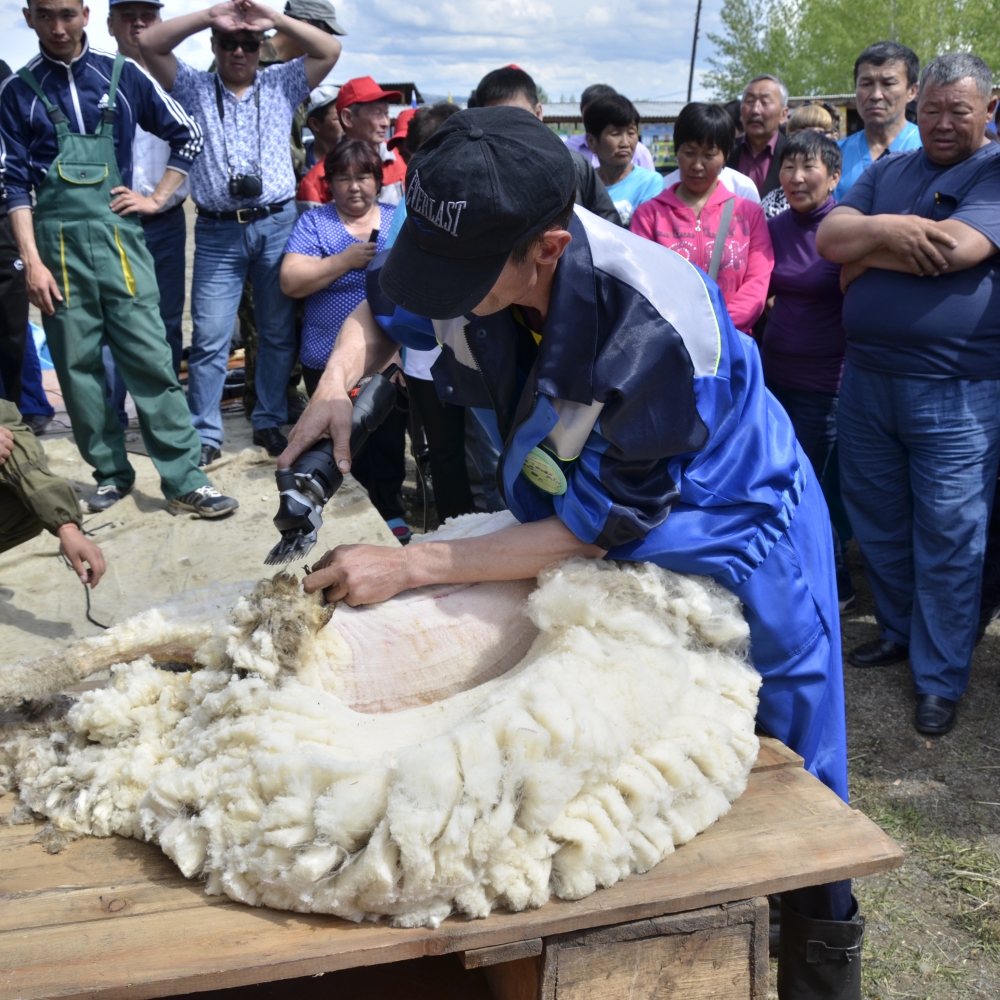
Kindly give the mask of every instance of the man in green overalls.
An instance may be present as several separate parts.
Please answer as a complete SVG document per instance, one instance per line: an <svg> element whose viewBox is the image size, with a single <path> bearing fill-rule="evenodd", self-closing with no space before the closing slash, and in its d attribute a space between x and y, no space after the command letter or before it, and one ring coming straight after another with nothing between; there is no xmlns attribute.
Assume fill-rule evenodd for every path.
<svg viewBox="0 0 1000 1000"><path fill-rule="evenodd" d="M215 490L199 466L200 444L174 371L158 306L159 294L152 259L146 248L138 215L155 212L180 183L201 146L200 128L131 62L90 50L84 31L90 12L77 0L31 0L24 16L40 39L40 54L0 89L0 173L8 200L11 222L25 268L29 298L43 313L43 322L78 447L95 472L98 489L88 502L92 510L105 510L132 489L135 476L116 415L106 399L101 344L105 338L137 408L143 438L171 510L212 518L231 513L239 503ZM122 180L131 176L131 151L137 125L169 142L173 153L162 181L149 198L129 189ZM31 189L35 192L34 218L31 209Z"/></svg>

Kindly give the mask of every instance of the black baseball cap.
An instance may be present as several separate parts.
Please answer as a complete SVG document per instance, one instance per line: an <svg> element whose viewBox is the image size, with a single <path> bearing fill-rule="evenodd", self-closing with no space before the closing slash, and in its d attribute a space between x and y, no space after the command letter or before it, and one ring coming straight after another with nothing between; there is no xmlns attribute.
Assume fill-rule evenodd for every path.
<svg viewBox="0 0 1000 1000"><path fill-rule="evenodd" d="M469 108L450 117L411 159L407 170L406 219L380 273L380 287L390 300L413 314L435 319L451 319L466 314L486 297L501 273L513 247L559 215L575 194L576 180L572 157L561 139L529 111L512 107Z"/></svg>

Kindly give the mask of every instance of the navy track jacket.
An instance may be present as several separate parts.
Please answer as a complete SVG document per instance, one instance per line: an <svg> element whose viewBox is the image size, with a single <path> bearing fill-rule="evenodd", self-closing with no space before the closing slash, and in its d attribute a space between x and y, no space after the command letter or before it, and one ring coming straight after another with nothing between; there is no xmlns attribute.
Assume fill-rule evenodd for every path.
<svg viewBox="0 0 1000 1000"><path fill-rule="evenodd" d="M423 351L439 343L444 350L431 371L440 396L448 402L494 411L502 448L497 481L512 513L523 523L557 515L578 538L610 550L610 557L652 562L680 572L710 575L731 588L748 579L789 526L806 481L789 418L766 390L756 344L734 328L715 282L674 252L611 224L578 207L569 228L573 238L557 268L537 361L526 383L516 370L516 329L509 311L440 322L416 317L395 306L378 288L382 254L371 263L367 275L368 300L377 322L395 342ZM548 495L521 473L529 451L539 445L560 462L568 485L564 494Z"/></svg>
<svg viewBox="0 0 1000 1000"><path fill-rule="evenodd" d="M40 186L58 151L56 132L41 101L16 74L0 84L0 198L6 196L8 210L31 205L31 188ZM136 125L168 142L172 151L167 165L186 174L203 143L200 126L133 61L127 59L120 78L113 127L117 163L125 186L132 186L132 151ZM70 131L93 134L106 104L115 55L92 49L85 37L83 51L69 66L42 51L27 64L50 101L67 115Z"/></svg>

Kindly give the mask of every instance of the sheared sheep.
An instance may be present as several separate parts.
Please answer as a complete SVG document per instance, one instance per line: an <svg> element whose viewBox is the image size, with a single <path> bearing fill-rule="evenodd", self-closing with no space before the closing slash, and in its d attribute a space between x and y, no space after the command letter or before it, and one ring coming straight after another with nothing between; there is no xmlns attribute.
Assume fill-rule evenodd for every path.
<svg viewBox="0 0 1000 1000"><path fill-rule="evenodd" d="M259 584L224 617L205 594L141 615L56 657L16 668L24 691L32 696L113 662L111 686L82 694L61 721L47 721L42 731L11 733L0 747L0 786L18 787L23 806L48 819L54 837L118 834L156 842L187 877L204 877L208 891L252 904L363 920L387 916L398 926L436 925L453 911L484 918L495 905L515 910L542 905L552 893L571 900L651 867L724 814L744 788L758 748L753 726L760 678L746 662L748 630L735 597L706 578L684 577L653 566L577 559L550 570L534 583L425 588L369 608L332 610L307 597L287 573ZM436 537L476 534L506 526L510 515L478 515L451 522ZM201 669L157 669L152 656L198 665ZM17 692L8 678L7 701Z"/></svg>

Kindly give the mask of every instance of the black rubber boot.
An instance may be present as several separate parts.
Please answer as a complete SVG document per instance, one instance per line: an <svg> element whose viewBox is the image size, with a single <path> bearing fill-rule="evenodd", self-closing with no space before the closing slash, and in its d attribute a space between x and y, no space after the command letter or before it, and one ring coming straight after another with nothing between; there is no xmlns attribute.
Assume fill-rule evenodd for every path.
<svg viewBox="0 0 1000 1000"><path fill-rule="evenodd" d="M861 955L865 924L854 899L851 919L840 921L817 920L802 916L783 900L781 906L781 930L777 987L779 1000L861 1000Z"/></svg>

